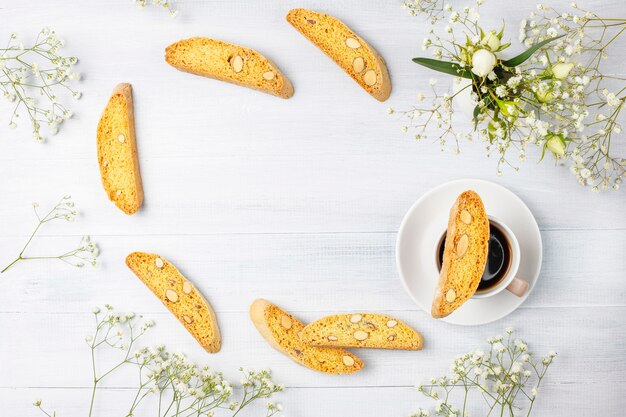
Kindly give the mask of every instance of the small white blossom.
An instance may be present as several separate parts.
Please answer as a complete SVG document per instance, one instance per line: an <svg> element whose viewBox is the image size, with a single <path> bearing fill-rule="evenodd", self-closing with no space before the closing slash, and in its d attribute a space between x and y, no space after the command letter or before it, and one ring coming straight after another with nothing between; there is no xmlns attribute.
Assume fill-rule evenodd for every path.
<svg viewBox="0 0 626 417"><path fill-rule="evenodd" d="M501 98L504 98L507 94L507 90L505 86L501 85L496 88L496 95Z"/></svg>

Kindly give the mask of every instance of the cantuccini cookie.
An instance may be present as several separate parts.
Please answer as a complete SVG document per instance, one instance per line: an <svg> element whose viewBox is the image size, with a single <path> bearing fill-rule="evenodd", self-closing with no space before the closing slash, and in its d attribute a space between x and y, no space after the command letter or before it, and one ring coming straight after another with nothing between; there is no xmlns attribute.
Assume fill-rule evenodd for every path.
<svg viewBox="0 0 626 417"><path fill-rule="evenodd" d="M341 21L331 15L315 12L307 9L297 8L289 11L286 18L289 23L334 61L367 92L379 101L385 101L391 93L391 83L387 68L383 59L377 51Z"/></svg>
<svg viewBox="0 0 626 417"><path fill-rule="evenodd" d="M182 71L231 83L255 89L283 98L288 98L292 96L294 91L290 81L270 60L258 52L252 49L232 44L219 40L201 37L194 37L173 43L166 48L165 60L174 67Z"/></svg>
<svg viewBox="0 0 626 417"><path fill-rule="evenodd" d="M221 338L215 314L211 306L193 284L179 272L177 268L160 255L138 252L133 252L126 257L126 264L137 276L163 303L178 319L183 325L204 348L207 352L214 353L219 351L221 346Z"/></svg>
<svg viewBox="0 0 626 417"><path fill-rule="evenodd" d="M482 201L479 195L473 190L468 190L459 195L450 211L441 271L432 307L431 313L434 318L441 318L447 316L458 308L476 292L486 265L490 232L489 221Z"/></svg>
<svg viewBox="0 0 626 417"><path fill-rule="evenodd" d="M400 320L383 314L360 313L342 314L328 316L318 320L306 326L303 330L300 337L303 342L315 346L341 347L419 350L423 349L423 338L421 334L410 327Z"/></svg>
<svg viewBox="0 0 626 417"><path fill-rule="evenodd" d="M139 168L134 121L134 115L131 84L121 82L114 90L102 115L97 128L97 153L103 187L111 201L126 214L133 214L139 210L143 201L143 188Z"/></svg>
<svg viewBox="0 0 626 417"><path fill-rule="evenodd" d="M338 348L315 347L305 343L301 340L300 335L305 325L293 316L268 301L261 299L256 299L250 307L250 317L259 332L272 347L285 354L300 364L318 371L333 374L350 374L358 371L363 368L363 361L355 355L346 350Z"/></svg>

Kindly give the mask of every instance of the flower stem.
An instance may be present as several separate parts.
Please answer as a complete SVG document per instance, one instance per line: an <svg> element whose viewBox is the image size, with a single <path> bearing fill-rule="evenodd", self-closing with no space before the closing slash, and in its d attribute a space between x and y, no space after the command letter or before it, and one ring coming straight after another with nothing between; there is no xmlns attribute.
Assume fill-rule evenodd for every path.
<svg viewBox="0 0 626 417"><path fill-rule="evenodd" d="M23 257L19 256L18 257L3 269L0 273L3 273L16 263L21 260L23 259L21 258Z"/></svg>
<svg viewBox="0 0 626 417"><path fill-rule="evenodd" d="M49 216L56 209L57 205L42 219L40 219L35 209L35 213L40 221L21 250L17 258L2 270L0 273L3 273L16 263L21 260L26 259L22 256L33 239L35 235L42 225L46 220L47 216Z"/></svg>

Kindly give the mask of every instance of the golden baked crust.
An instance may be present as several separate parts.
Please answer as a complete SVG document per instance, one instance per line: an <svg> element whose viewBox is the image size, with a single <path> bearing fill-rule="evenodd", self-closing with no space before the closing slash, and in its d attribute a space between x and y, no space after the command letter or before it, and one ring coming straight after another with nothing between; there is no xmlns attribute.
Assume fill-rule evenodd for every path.
<svg viewBox="0 0 626 417"><path fill-rule="evenodd" d="M382 314L360 313L342 314L328 316L318 320L306 326L303 330L300 338L304 343L315 346L393 349L412 350L421 350L423 346L423 339L422 335L398 319Z"/></svg>
<svg viewBox="0 0 626 417"><path fill-rule="evenodd" d="M305 9L297 8L289 11L286 17L287 21L332 59L366 91L379 101L386 101L391 92L391 83L385 62L378 52L342 22L335 17Z"/></svg>
<svg viewBox="0 0 626 417"><path fill-rule="evenodd" d="M219 351L221 346L221 338L215 314L211 306L197 289L170 263L164 258L159 255L140 252L133 252L126 257L126 264L137 276L164 304L178 319L207 352L214 353Z"/></svg>
<svg viewBox="0 0 626 417"><path fill-rule="evenodd" d="M110 200L125 213L130 215L138 211L142 204L144 197L139 167L134 122L132 91L131 85L127 83L121 83L116 86L100 119L97 129L97 153L103 186Z"/></svg>
<svg viewBox="0 0 626 417"><path fill-rule="evenodd" d="M227 82L261 91L283 98L290 98L293 94L293 87L290 81L271 61L255 50L214 39L199 37L195 37L176 42L166 48L165 60L174 67L182 71Z"/></svg>

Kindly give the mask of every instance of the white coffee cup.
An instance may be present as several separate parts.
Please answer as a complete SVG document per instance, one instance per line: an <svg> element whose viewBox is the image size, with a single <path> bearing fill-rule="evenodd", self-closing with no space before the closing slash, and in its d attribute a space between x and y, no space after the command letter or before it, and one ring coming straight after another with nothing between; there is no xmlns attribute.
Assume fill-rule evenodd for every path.
<svg viewBox="0 0 626 417"><path fill-rule="evenodd" d="M508 269L505 277L500 279L500 281L493 287L475 292L472 297L477 299L490 297L499 293L505 289L517 296L521 297L525 295L529 287L528 281L516 277L519 269L521 253L518 240L508 226L492 216L488 216L490 223L492 223L502 231L510 246L510 256ZM439 249L446 234L445 230L436 242L434 250L434 267L438 276L440 271L439 260Z"/></svg>

